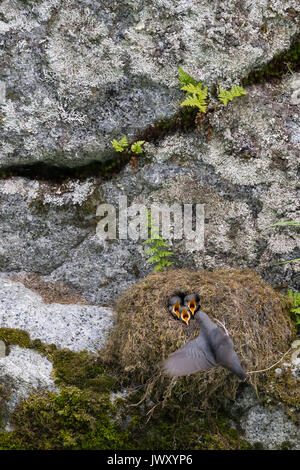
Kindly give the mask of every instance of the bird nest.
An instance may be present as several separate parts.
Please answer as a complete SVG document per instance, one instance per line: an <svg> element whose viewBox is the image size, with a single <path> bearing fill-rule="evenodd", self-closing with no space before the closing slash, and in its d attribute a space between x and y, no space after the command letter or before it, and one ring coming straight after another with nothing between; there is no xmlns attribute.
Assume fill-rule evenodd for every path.
<svg viewBox="0 0 300 470"><path fill-rule="evenodd" d="M103 353L103 359L115 369L127 385L145 384L145 396L150 396L152 401L166 405L172 401L172 406L182 407L183 403L190 403L193 409L204 410L216 406L224 397L234 399L240 380L226 369L218 367L188 376L170 379L163 374L160 363L186 342L196 337L200 333L196 320L191 320L188 326L172 317L168 310L168 299L174 295L186 295L192 293L200 295L200 305L213 321L217 319L226 325L243 368L246 372L260 370L272 366L287 350L295 334L294 328L289 316L287 301L253 271L248 269L236 270L223 268L213 271L192 271L185 269L154 273L133 286L119 298L116 308L117 315L115 325ZM247 381L256 387L263 378L263 373L255 373L248 376Z"/></svg>

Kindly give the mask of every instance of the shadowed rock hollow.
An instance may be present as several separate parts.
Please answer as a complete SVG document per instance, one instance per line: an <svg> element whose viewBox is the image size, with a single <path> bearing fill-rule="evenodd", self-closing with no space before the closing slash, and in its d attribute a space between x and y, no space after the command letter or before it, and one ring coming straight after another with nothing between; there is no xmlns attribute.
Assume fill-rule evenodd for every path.
<svg viewBox="0 0 300 470"><path fill-rule="evenodd" d="M201 307L212 319L216 318L225 324L234 342L236 351L246 372L267 368L277 361L288 348L295 331L289 317L286 301L268 285L252 270L231 270L224 268L214 271L192 271L184 269L151 274L126 292L118 301L116 325L110 337L104 356L107 361L114 363L126 380L134 384L147 384L146 392L152 399L166 402L167 397L175 398L178 406L184 397L184 403L192 403L195 396L200 409L209 407L212 402L225 395L229 398L234 398L239 382L237 378L221 367L172 380L162 375L159 365L169 354L197 335L199 330L195 320L191 321L188 328L170 315L167 308L168 300L174 294L199 293ZM254 386L258 385L262 374L250 374L247 380Z"/></svg>

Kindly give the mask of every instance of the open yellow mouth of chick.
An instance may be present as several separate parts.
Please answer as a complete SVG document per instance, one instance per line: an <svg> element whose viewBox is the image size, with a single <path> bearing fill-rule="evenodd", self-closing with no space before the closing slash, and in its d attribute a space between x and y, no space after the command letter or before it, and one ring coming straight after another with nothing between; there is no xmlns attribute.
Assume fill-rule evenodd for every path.
<svg viewBox="0 0 300 470"><path fill-rule="evenodd" d="M180 306L179 302L176 302L173 307L173 311L175 315L179 318L180 318Z"/></svg>
<svg viewBox="0 0 300 470"><path fill-rule="evenodd" d="M195 299L191 299L191 300L188 305L189 310L190 310L192 314L193 316L197 307L196 304Z"/></svg>
<svg viewBox="0 0 300 470"><path fill-rule="evenodd" d="M181 317L182 321L183 321L188 325L189 322L191 317L190 314L187 309L183 308L181 313Z"/></svg>

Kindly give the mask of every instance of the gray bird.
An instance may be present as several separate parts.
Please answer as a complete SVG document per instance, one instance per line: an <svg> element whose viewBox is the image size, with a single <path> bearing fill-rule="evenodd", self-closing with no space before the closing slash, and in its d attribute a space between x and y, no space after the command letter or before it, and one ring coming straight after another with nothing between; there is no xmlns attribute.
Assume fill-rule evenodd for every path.
<svg viewBox="0 0 300 470"><path fill-rule="evenodd" d="M229 370L238 376L241 380L245 380L247 376L242 368L238 357L234 349L233 342L224 326L222 325L225 331L221 330L208 316L204 311L198 310L194 315L200 326L200 332L197 338L189 342L169 356L169 357L163 364L163 369L166 374L170 376L178 376L189 375L201 371L208 370L217 366L221 366Z"/></svg>
<svg viewBox="0 0 300 470"><path fill-rule="evenodd" d="M184 306L191 311L192 315L194 316L196 312L199 308L199 302L200 300L198 295L196 294L189 294L191 295L186 295L184 298Z"/></svg>

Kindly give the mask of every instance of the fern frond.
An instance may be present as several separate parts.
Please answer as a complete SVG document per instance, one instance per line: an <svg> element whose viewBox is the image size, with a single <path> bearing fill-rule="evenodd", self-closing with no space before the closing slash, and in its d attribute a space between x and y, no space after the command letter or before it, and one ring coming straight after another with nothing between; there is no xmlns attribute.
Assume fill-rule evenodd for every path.
<svg viewBox="0 0 300 470"><path fill-rule="evenodd" d="M280 222L270 225L270 227L281 226L300 226L300 221L287 221L285 222Z"/></svg>
<svg viewBox="0 0 300 470"><path fill-rule="evenodd" d="M247 94L243 87L237 86L232 86L230 91L223 89L220 85L219 88L219 92L218 96L219 100L220 101L225 105L223 106L227 106L228 101L231 101L236 97L242 96Z"/></svg>
<svg viewBox="0 0 300 470"><path fill-rule="evenodd" d="M134 142L131 146L131 151L137 154L139 154L143 152L143 149L140 147L146 142L144 141L136 141L138 142Z"/></svg>
<svg viewBox="0 0 300 470"><path fill-rule="evenodd" d="M156 251L156 248L152 247L154 248L150 248L145 251L145 254L152 254L156 253L157 249Z"/></svg>
<svg viewBox="0 0 300 470"><path fill-rule="evenodd" d="M182 67L179 67L179 79L182 84L186 85L190 83L192 84L196 84L195 79L182 69Z"/></svg>
<svg viewBox="0 0 300 470"><path fill-rule="evenodd" d="M231 92L233 96L234 97L238 97L244 95L248 94L247 93L244 89L243 87L239 86L232 86L231 91Z"/></svg>
<svg viewBox="0 0 300 470"><path fill-rule="evenodd" d="M202 88L202 84L201 82L194 84L187 84L180 89L186 91L191 94L196 94L205 98L207 97L207 88L206 86L203 90Z"/></svg>
<svg viewBox="0 0 300 470"><path fill-rule="evenodd" d="M115 139L112 140L111 143L114 148L117 152L123 152L123 151L128 145L127 137L125 135L123 138L118 141Z"/></svg>
<svg viewBox="0 0 300 470"><path fill-rule="evenodd" d="M195 106L199 108L203 113L206 113L207 107L205 99L207 98L195 94L191 96L189 94L184 101L179 105L182 106Z"/></svg>
<svg viewBox="0 0 300 470"><path fill-rule="evenodd" d="M169 247L169 246L161 237L159 238L153 239L153 241L156 247Z"/></svg>
<svg viewBox="0 0 300 470"><path fill-rule="evenodd" d="M159 262L161 261L160 255L157 253L156 253L147 260L148 263Z"/></svg>

